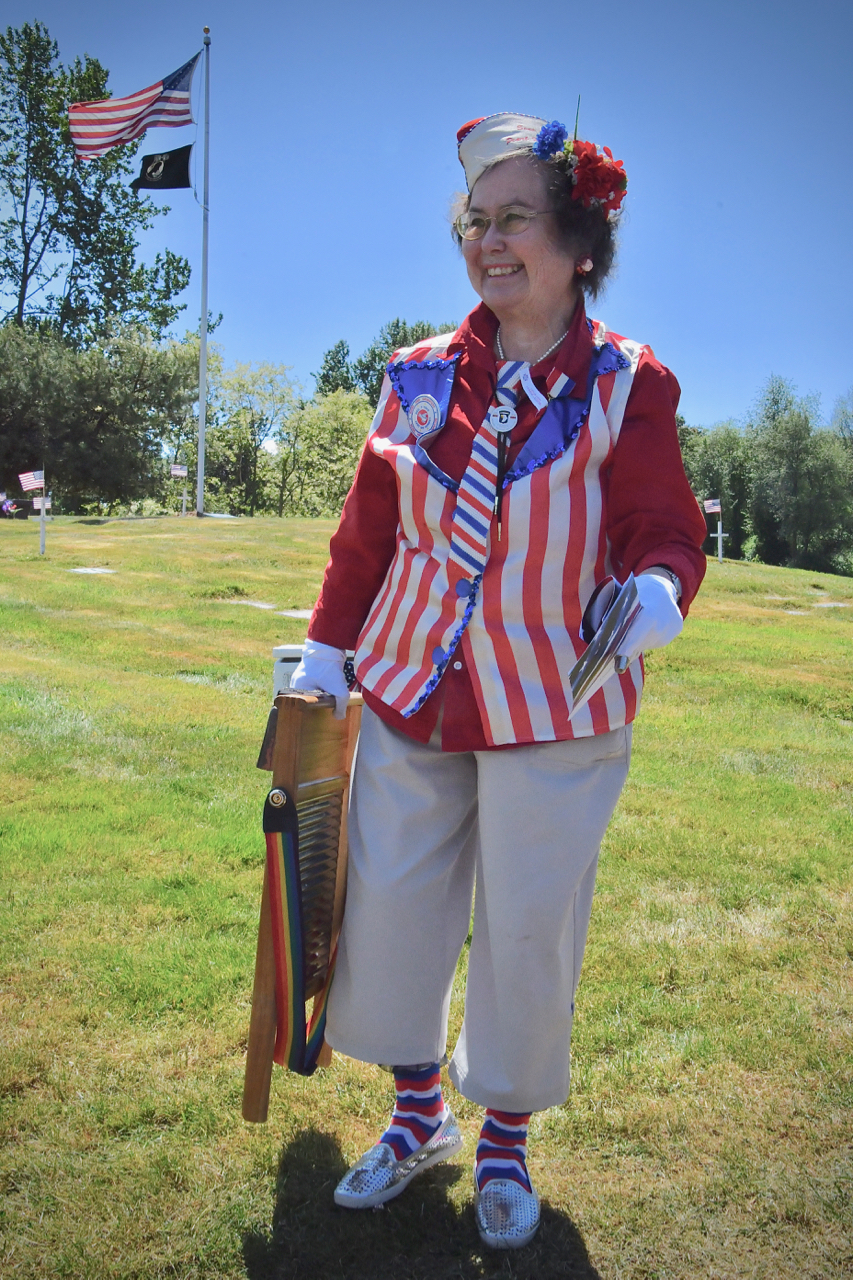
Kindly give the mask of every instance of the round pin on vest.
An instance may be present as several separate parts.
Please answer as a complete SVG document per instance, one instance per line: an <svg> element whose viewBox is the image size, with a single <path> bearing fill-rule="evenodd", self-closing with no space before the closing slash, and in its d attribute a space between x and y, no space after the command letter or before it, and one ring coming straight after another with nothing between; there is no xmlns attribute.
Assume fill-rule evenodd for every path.
<svg viewBox="0 0 853 1280"><path fill-rule="evenodd" d="M513 407L505 405L497 405L490 408L488 412L488 420L493 430L502 433L510 432L515 426L518 420L518 415Z"/></svg>
<svg viewBox="0 0 853 1280"><path fill-rule="evenodd" d="M412 431L418 439L437 431L441 424L441 411L438 401L431 395L426 392L415 397L411 404L408 415Z"/></svg>

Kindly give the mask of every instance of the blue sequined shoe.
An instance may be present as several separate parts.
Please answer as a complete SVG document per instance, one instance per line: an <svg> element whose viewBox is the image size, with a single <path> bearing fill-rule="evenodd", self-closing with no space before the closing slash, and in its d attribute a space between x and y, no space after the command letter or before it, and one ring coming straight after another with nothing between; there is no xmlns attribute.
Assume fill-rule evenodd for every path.
<svg viewBox="0 0 853 1280"><path fill-rule="evenodd" d="M490 1248L499 1249L521 1248L531 1241L539 1227L540 1215L539 1197L533 1188L529 1192L513 1179L491 1179L482 1191L478 1190L476 1162L474 1168L475 1198L475 1216L481 1240Z"/></svg>
<svg viewBox="0 0 853 1280"><path fill-rule="evenodd" d="M449 1110L447 1116L431 1139L416 1151L402 1160L398 1160L392 1147L386 1143L378 1143L364 1154L342 1179L334 1192L335 1204L352 1209L365 1209L381 1204L399 1195L414 1177L432 1165L443 1161L458 1153L462 1148L463 1140L455 1118Z"/></svg>

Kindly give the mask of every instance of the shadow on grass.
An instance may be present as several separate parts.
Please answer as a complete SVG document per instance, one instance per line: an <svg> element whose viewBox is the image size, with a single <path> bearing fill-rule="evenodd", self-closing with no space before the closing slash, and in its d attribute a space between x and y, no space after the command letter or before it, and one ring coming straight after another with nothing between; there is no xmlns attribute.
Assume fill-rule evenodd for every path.
<svg viewBox="0 0 853 1280"><path fill-rule="evenodd" d="M531 1246L519 1251L493 1251L485 1249L478 1238L471 1199L460 1208L452 1202L448 1189L461 1178L471 1178L464 1160L438 1165L420 1175L400 1197L373 1211L354 1212L336 1207L333 1202L333 1189L347 1167L337 1140L321 1132L308 1129L284 1149L279 1165L271 1233L247 1233L243 1240L243 1256L248 1280L475 1280L479 1277L513 1277L519 1280L550 1280L563 1277L579 1280L601 1280L590 1260L580 1233L568 1217L543 1205L541 1229Z"/></svg>

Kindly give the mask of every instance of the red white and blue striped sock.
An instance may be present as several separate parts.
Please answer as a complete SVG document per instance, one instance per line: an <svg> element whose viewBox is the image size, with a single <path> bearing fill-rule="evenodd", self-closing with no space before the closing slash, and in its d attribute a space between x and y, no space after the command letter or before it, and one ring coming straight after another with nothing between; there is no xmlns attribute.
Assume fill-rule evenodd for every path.
<svg viewBox="0 0 853 1280"><path fill-rule="evenodd" d="M447 1114L441 1090L439 1063L433 1063L424 1068L395 1067L393 1072L397 1094L394 1110L389 1125L378 1141L392 1146L398 1160L403 1160L423 1146L436 1132Z"/></svg>
<svg viewBox="0 0 853 1280"><path fill-rule="evenodd" d="M528 1128L531 1113L512 1113L488 1108L486 1112L476 1152L476 1174L478 1190L483 1191L488 1182L497 1179L516 1180L527 1192L532 1189L526 1166L526 1155Z"/></svg>

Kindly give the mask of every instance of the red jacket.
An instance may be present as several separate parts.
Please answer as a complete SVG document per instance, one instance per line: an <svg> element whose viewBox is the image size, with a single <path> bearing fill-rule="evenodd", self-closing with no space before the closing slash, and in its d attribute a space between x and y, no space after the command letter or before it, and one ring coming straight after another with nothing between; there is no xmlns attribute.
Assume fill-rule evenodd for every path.
<svg viewBox="0 0 853 1280"><path fill-rule="evenodd" d="M613 562L622 577L662 563L678 574L683 587L682 609L685 613L703 578L706 560L701 550L707 527L684 474L674 417L680 393L676 378L648 352L642 356L630 393L608 477L607 530ZM394 556L399 515L397 486L392 468L367 449L363 454L337 530L330 543L331 556L308 632L310 639L341 648L353 649ZM446 425L429 448L432 459L449 477L460 480L468 464L473 440L493 396L496 373L494 349L497 319L482 303L465 319L446 353L460 352ZM471 682L464 665L458 671L451 663L434 693L417 713L406 719L368 693L364 700L387 723L419 741L428 741L443 705L442 746L445 750L484 750L486 743ZM570 376L581 399L585 393L593 343L583 304L579 303L569 332L556 354L532 368L533 380L544 393L546 377L555 369ZM525 396L518 405L519 420L511 435L508 461L510 465L542 416Z"/></svg>

